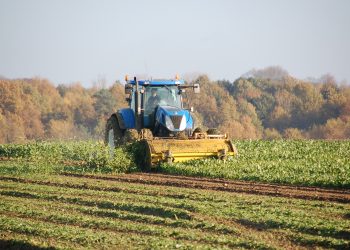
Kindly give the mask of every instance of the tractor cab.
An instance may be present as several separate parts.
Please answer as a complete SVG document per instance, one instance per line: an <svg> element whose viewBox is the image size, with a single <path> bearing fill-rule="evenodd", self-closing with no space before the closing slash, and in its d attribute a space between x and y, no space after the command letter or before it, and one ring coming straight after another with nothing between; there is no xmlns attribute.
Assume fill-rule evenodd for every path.
<svg viewBox="0 0 350 250"><path fill-rule="evenodd" d="M177 108L182 109L182 98L181 93L178 88L177 86L169 86L165 85L161 87L160 86L156 86L152 85L154 86L149 86L145 88L143 102L144 112L145 114L149 114L154 113L155 109L158 105L161 106L169 106Z"/></svg>
<svg viewBox="0 0 350 250"><path fill-rule="evenodd" d="M139 113L138 119L140 128L147 128L151 130L155 136L162 137L174 136L179 132L186 131L189 136L192 132L193 128L193 120L189 111L183 108L182 93L185 88L199 88L199 85L194 86L185 85L184 80L138 80L134 79L125 85L125 91L129 96L129 104L130 108L135 114Z"/></svg>

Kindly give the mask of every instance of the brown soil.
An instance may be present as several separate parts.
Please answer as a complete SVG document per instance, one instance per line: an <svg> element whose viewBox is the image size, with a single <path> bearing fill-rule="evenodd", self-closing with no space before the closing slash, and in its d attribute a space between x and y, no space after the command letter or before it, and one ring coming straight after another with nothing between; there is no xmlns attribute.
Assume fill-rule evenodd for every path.
<svg viewBox="0 0 350 250"><path fill-rule="evenodd" d="M345 203L350 203L350 189L332 189L316 187L309 187L273 184L267 184L245 181L232 181L228 180L179 176L162 174L148 173L141 173L117 175L90 175L68 174L68 173L64 175L87 178L109 180L114 180L119 182L138 183L149 185L174 186L176 187L191 188L207 190L214 190L238 193L243 193L283 197L313 200L331 201Z"/></svg>

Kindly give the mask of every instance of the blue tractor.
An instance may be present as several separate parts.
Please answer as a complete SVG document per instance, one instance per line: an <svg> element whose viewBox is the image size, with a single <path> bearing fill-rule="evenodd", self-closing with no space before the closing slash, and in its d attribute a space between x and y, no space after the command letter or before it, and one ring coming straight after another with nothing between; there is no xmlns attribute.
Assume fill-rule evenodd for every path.
<svg viewBox="0 0 350 250"><path fill-rule="evenodd" d="M129 108L122 109L111 115L106 124L105 142L112 148L116 146L135 141L139 141L144 145L145 163L147 168L156 166L159 162L174 162L211 157L217 157L221 159L225 159L230 156L234 156L237 152L235 148L225 134L211 133L216 130L204 132L199 129L194 127L194 120L191 114L192 109L184 109L182 95L186 89L193 89L194 93L200 93L200 89L199 84L187 85L184 81L177 78L173 80L137 80L136 77L132 81L126 78L125 91L129 104Z"/></svg>

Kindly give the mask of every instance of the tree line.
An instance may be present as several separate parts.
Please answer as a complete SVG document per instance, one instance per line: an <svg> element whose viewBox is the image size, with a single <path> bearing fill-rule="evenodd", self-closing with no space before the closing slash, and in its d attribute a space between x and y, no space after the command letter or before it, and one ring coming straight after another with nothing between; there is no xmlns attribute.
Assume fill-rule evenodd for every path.
<svg viewBox="0 0 350 250"><path fill-rule="evenodd" d="M350 86L337 84L332 76L326 76L316 82L300 80L278 70L278 77L267 77L261 76L261 72L252 72L232 82L224 80L212 81L205 75L200 76L190 83L199 83L201 87L201 93L197 95L189 91L183 94L187 107L194 106L194 115L197 126L208 128L216 128L220 131L229 134L231 138L244 139L277 139L281 138L298 139L345 139L350 138ZM79 83L57 86L45 79L35 78L31 79L0 79L0 143L22 142L30 140L65 139L102 139L106 120L110 114L127 105L124 93L124 85L118 82L107 88L85 88Z"/></svg>

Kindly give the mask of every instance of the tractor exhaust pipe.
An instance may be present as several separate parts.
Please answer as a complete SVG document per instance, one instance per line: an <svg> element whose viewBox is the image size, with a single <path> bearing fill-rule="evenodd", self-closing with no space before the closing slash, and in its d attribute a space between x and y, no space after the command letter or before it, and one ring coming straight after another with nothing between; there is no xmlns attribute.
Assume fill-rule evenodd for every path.
<svg viewBox="0 0 350 250"><path fill-rule="evenodd" d="M135 85L135 119L135 127L138 132L141 130L141 120L140 122L142 115L141 117L140 95L139 88L139 84L136 78L137 77L134 77Z"/></svg>

